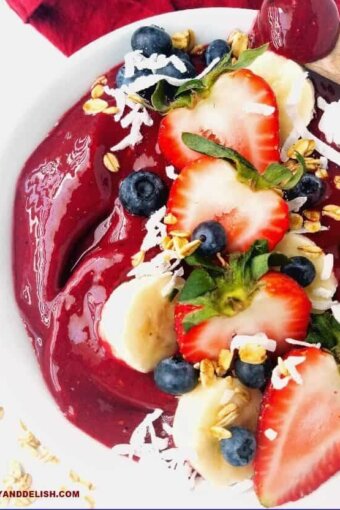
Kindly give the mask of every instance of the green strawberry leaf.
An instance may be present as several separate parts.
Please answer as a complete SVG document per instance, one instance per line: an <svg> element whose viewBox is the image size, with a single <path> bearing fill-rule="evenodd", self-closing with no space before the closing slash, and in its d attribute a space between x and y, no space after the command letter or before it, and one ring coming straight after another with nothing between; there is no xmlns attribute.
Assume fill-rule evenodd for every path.
<svg viewBox="0 0 340 510"><path fill-rule="evenodd" d="M322 347L332 352L339 364L340 362L340 325L334 317L331 312L328 311L322 314L314 314L311 316L311 320L306 341L312 344L321 343Z"/></svg>
<svg viewBox="0 0 340 510"><path fill-rule="evenodd" d="M232 71L236 70L250 66L256 59L267 51L269 46L268 44L265 44L257 48L252 49L248 49L246 50L242 53L241 54L236 62L230 66Z"/></svg>
<svg viewBox="0 0 340 510"><path fill-rule="evenodd" d="M271 267L280 267L285 264L289 261L289 257L279 253L274 252L270 253L266 253L257 256L252 259L251 263L251 267L252 275L255 280L259 279L267 273Z"/></svg>
<svg viewBox="0 0 340 510"><path fill-rule="evenodd" d="M300 164L294 174L287 168L283 165L276 163L269 165L264 173L260 175L254 166L236 151L232 149L216 143L199 135L191 133L182 133L182 140L186 146L195 151L213 157L230 161L235 165L238 179L253 189L258 190L278 188L284 190L290 189L298 183L305 171L305 164L303 159L299 154L298 160Z"/></svg>
<svg viewBox="0 0 340 510"><path fill-rule="evenodd" d="M167 113L169 110L169 104L166 97L165 90L165 82L163 81L159 81L161 82L158 82L154 91L151 97L151 103L153 107L157 112L162 113Z"/></svg>
<svg viewBox="0 0 340 510"><path fill-rule="evenodd" d="M207 89L202 80L196 79L192 79L187 82L178 88L175 94L175 98L177 98L184 93L186 93L192 91L199 91Z"/></svg>
<svg viewBox="0 0 340 510"><path fill-rule="evenodd" d="M191 302L195 299L213 290L216 286L214 279L212 278L206 270L202 268L197 269L193 270L186 282L179 296L179 302Z"/></svg>
<svg viewBox="0 0 340 510"><path fill-rule="evenodd" d="M224 269L220 266L213 262L208 257L204 257L196 253L194 253L184 259L186 263L190 266L197 267L201 267L206 269L213 274L219 274L224 273Z"/></svg>
<svg viewBox="0 0 340 510"><path fill-rule="evenodd" d="M197 310L186 315L182 323L185 330L187 332L193 327L199 324L219 315L218 312L211 307L207 306Z"/></svg>

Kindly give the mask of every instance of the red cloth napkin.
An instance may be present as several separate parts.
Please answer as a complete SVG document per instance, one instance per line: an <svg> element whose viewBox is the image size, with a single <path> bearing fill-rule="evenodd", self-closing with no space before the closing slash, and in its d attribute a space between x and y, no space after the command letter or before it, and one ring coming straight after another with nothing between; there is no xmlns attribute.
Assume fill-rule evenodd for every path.
<svg viewBox="0 0 340 510"><path fill-rule="evenodd" d="M52 42L58 48L68 56L83 46L103 35L119 27L140 19L170 11L190 8L207 7L226 7L259 8L263 0L142 0L84 0L7 0L7 2L25 22L29 23L33 26ZM340 7L340 0L336 1Z"/></svg>
<svg viewBox="0 0 340 510"><path fill-rule="evenodd" d="M263 0L146 0L142 2L138 0L7 0L7 2L25 22L29 23L40 32L65 54L69 55L88 43L105 34L119 27L140 19L170 11L182 9L202 7L231 7L258 8Z"/></svg>

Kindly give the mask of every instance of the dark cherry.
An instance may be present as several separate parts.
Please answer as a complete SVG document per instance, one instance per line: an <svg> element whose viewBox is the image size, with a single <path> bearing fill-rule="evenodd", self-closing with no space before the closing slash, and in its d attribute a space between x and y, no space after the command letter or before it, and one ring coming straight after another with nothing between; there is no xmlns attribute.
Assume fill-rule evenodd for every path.
<svg viewBox="0 0 340 510"><path fill-rule="evenodd" d="M272 50L287 57L302 63L312 62L329 54L335 46L339 35L339 14L337 6L334 0L264 0L253 30L251 38L253 47L269 41Z"/></svg>

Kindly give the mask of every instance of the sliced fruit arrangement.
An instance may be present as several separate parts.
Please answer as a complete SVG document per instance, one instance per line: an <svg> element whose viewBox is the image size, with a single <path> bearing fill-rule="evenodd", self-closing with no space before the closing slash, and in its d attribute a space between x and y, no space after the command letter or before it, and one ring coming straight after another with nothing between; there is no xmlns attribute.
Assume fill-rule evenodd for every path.
<svg viewBox="0 0 340 510"><path fill-rule="evenodd" d="M281 144L283 145L294 128L294 123L298 122L304 127L308 126L313 117L315 101L314 89L311 81L307 79L306 73L304 69L294 61L267 50L264 54L259 56L249 67L251 71L262 78L269 84L273 91L277 102L279 111L280 133Z"/></svg>
<svg viewBox="0 0 340 510"><path fill-rule="evenodd" d="M235 378L217 378L207 387L200 384L191 392L180 397L174 419L173 434L175 445L191 453L190 460L191 465L206 479L216 485L227 485L251 477L253 473L252 459L255 452L255 442L253 434L256 428L261 398L261 393L257 390L248 390ZM225 429L226 424L230 429Z"/></svg>
<svg viewBox="0 0 340 510"><path fill-rule="evenodd" d="M257 243L246 254L230 256L228 267L217 272L213 265L208 268L198 267L192 272L179 296L175 309L175 328L180 351L186 360L195 363L205 358L216 360L221 349L228 348L234 335L239 334L251 335L262 332L277 342L277 355L287 351L289 346L285 341L286 337L301 340L305 338L310 318L311 304L303 288L288 276L277 272L269 271L270 264L279 264L279 260L271 260L270 254L266 253L265 244ZM198 258L197 265L201 264Z"/></svg>
<svg viewBox="0 0 340 510"><path fill-rule="evenodd" d="M199 154L185 146L182 140L182 132L189 132L199 134L237 151L250 161L261 173L268 165L279 160L279 123L276 99L272 90L264 80L248 69L241 69L231 73L222 74L216 81L210 89L207 97L199 98L194 106L172 109L162 121L159 132L159 141L160 147L166 158L173 164L180 169L199 158Z"/></svg>
<svg viewBox="0 0 340 510"><path fill-rule="evenodd" d="M340 469L340 378L338 368L334 359L331 355L316 348L307 348L289 352L288 359L300 358L301 363L296 367L301 378L300 385L292 377L284 388L276 390L272 383L266 391L262 405L257 436L257 450L255 458L255 489L262 505L272 507L296 500L312 492ZM275 435L271 437L268 431L272 431Z"/></svg>
<svg viewBox="0 0 340 510"><path fill-rule="evenodd" d="M266 239L271 249L282 239L289 226L288 213L288 207L284 200L272 190L266 189L256 191L246 184L240 181L233 165L226 161L206 157L202 157L184 168L174 183L171 189L168 204L168 212L176 217L176 224L169 229L180 230L191 233L203 222L213 220L218 221L225 229L227 240L227 247L230 252L247 250L257 239Z"/></svg>
<svg viewBox="0 0 340 510"><path fill-rule="evenodd" d="M123 361L131 367L140 372L149 372L154 369L159 361L172 355L176 352L177 346L174 328L174 304L167 297L162 295L162 290L169 281L172 276L158 277L146 277L131 280L122 284L115 289L103 307L99 328L99 334L101 338L109 347L113 355Z"/></svg>
<svg viewBox="0 0 340 510"><path fill-rule="evenodd" d="M315 276L308 285L305 285L305 291L309 297L315 310L320 312L326 309L329 302L335 293L337 288L337 281L332 268L332 263L328 264L330 256L325 254L311 239L301 234L296 234L293 232L288 232L281 242L276 247L276 251L293 258L302 257L311 263L315 272ZM301 266L295 277L299 283L303 274Z"/></svg>

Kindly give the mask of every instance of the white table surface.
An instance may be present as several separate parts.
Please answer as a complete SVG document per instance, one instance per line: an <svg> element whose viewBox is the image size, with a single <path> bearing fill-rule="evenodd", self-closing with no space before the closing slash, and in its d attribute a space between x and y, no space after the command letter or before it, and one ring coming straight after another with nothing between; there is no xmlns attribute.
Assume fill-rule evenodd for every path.
<svg viewBox="0 0 340 510"><path fill-rule="evenodd" d="M0 0L0 59L1 65L0 92L1 103L0 114L0 152L4 148L25 109L27 103L31 104L32 100L63 67L67 58L30 26L23 24L19 18L7 5L5 1ZM58 464L46 464L36 458L28 451L20 447L17 436L22 435L19 423L20 418L25 423L25 416L18 416L12 408L11 403L6 400L6 388L1 387L0 392L0 406L4 407L5 413L0 422L0 490L4 488L2 481L7 472L11 461L16 460L22 464L26 471L32 475L33 481L32 488L58 490L64 486L70 489L80 489L81 499L41 499L29 508L85 508L90 505L85 501L84 496L89 495L96 499L98 507L104 500L99 496L98 491L88 491L84 486L70 482L69 473L72 466L65 465L62 461ZM8 381L8 384L15 384L15 381ZM0 499L0 506L6 504ZM13 509L13 502L8 506Z"/></svg>

